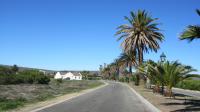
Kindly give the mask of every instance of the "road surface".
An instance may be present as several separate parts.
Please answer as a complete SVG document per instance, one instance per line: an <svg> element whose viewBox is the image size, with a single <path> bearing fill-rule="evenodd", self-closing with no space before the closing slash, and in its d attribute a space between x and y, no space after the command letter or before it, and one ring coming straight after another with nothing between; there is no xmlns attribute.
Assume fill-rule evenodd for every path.
<svg viewBox="0 0 200 112"><path fill-rule="evenodd" d="M109 83L108 85L104 87L91 92L77 97L65 102L60 103L44 109L36 112L149 112L149 110L138 98L128 87L120 83L112 82L107 82Z"/></svg>

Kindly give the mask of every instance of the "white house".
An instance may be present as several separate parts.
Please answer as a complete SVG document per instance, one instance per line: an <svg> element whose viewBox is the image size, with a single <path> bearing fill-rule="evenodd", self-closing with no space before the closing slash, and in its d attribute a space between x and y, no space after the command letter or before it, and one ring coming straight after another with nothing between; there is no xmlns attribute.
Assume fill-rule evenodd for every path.
<svg viewBox="0 0 200 112"><path fill-rule="evenodd" d="M76 80L82 80L82 75L81 74L76 72L72 73L73 72L66 72L68 73L64 72L57 72L55 76L54 75L54 79L63 79Z"/></svg>
<svg viewBox="0 0 200 112"><path fill-rule="evenodd" d="M62 76L60 72L57 72L54 77L54 79L62 79Z"/></svg>

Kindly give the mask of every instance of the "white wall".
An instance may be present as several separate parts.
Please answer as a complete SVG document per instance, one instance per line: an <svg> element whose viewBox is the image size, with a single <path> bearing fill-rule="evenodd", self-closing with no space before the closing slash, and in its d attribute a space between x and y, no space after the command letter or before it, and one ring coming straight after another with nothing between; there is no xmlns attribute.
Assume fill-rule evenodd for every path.
<svg viewBox="0 0 200 112"><path fill-rule="evenodd" d="M66 73L65 75L61 75L60 72L57 72L55 76L54 75L54 79L65 79L70 78L70 80L82 80L82 76L79 72L80 76L74 76L74 74L70 72Z"/></svg>

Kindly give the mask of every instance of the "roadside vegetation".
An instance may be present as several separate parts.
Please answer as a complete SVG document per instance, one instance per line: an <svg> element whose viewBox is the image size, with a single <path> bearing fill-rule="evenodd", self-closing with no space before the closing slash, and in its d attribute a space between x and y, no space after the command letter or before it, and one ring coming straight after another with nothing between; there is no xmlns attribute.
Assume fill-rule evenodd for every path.
<svg viewBox="0 0 200 112"><path fill-rule="evenodd" d="M45 75L44 73L37 70L27 70L19 71L18 67L15 65L11 67L0 66L0 111L5 111L23 106L26 104L33 103L46 100L58 96L70 93L77 92L82 90L91 88L96 87L104 83L100 82L102 81L86 80L77 81L63 80L58 80L52 79L49 75ZM88 79L96 79L96 77L94 78L93 76L87 75Z"/></svg>
<svg viewBox="0 0 200 112"><path fill-rule="evenodd" d="M165 38L159 27L159 23L157 18L152 17L147 11L143 10L139 10L134 12L132 11L130 12L130 16L125 16L125 20L127 20L127 24L120 25L117 29L116 36L118 36L117 40L121 40L122 52L118 58L114 59L113 63L108 64L108 65L101 69L101 74L103 75L103 79L116 80L123 82L134 82L137 87L141 83L145 84L148 89L151 85L155 85L153 92L158 92L166 96L172 96L172 88L175 87L194 90L199 90L199 81L192 80L191 76L199 78L200 76L199 74L193 74L197 71L191 66L185 65L180 62L167 60L164 52L160 57L160 61L155 62L150 59L143 59L143 55L151 51L156 52L160 49L160 44ZM179 38L182 40L187 40L192 41L200 38L200 25L189 25L181 34ZM198 8L196 11L198 15L200 15L200 11Z"/></svg>
<svg viewBox="0 0 200 112"><path fill-rule="evenodd" d="M76 92L78 92L82 90L96 87L103 84L102 82L98 81L88 81L90 80L74 81L65 80L61 81L52 79L51 80L49 83L50 84L26 84L8 85L0 85L0 92L1 90L0 97L0 111L4 111L17 108L18 107L20 107L26 104L33 103L46 100L52 98L66 94Z"/></svg>
<svg viewBox="0 0 200 112"><path fill-rule="evenodd" d="M189 80L185 80L178 83L175 87L184 89L195 90L200 91L200 80L196 80L188 79Z"/></svg>
<svg viewBox="0 0 200 112"><path fill-rule="evenodd" d="M191 66L182 63L175 60L167 60L165 55L163 52L160 56L160 60L156 62L150 59L143 59L143 55L145 55L145 53L156 52L160 49L160 44L165 38L159 27L159 23L157 18L152 17L147 11L143 10L139 10L134 12L132 10L129 17L125 16L125 20L127 20L127 24L123 24L117 28L116 36L118 36L118 40L120 40L122 49L122 53L111 63L107 65L100 69L103 79L112 80L117 80L121 82L125 82L134 88L141 94L146 98L158 106L162 108L162 110L173 110L179 109L183 111L185 107L190 109L187 110L199 110L197 107L200 105L195 103L194 99L189 103L185 104L183 100L185 99L184 94L176 97L180 97L180 102L176 99L171 99L171 96L175 98L175 94L173 93L172 88L174 87L191 90L195 90L200 91L200 74L194 74L198 71ZM190 42L200 38L200 25L188 25L184 31L180 33L180 37L177 37L181 40L187 40ZM200 9L197 9L196 12L200 17ZM158 93L162 96L159 97L152 93ZM169 105L174 108L169 109ZM163 106L166 104L168 106Z"/></svg>
<svg viewBox="0 0 200 112"><path fill-rule="evenodd" d="M83 71L81 72L80 72L82 76L82 79L85 80L101 80L102 79L101 76L97 75L99 74L94 73L90 73L90 71Z"/></svg>
<svg viewBox="0 0 200 112"><path fill-rule="evenodd" d="M10 67L0 66L0 84L6 85L9 84L34 84L32 83L37 84L48 84L50 80L50 77L45 75L44 73L37 70L30 70L18 71L18 67L15 65L12 67Z"/></svg>

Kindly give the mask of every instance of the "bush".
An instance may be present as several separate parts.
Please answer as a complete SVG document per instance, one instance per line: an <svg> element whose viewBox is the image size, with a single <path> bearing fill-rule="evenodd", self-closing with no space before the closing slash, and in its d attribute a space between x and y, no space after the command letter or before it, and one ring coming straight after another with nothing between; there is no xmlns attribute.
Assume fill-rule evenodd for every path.
<svg viewBox="0 0 200 112"><path fill-rule="evenodd" d="M7 75L12 74L12 70L8 67L2 66L0 66L0 74L2 74Z"/></svg>
<svg viewBox="0 0 200 112"><path fill-rule="evenodd" d="M62 83L62 79L56 79L56 83Z"/></svg>
<svg viewBox="0 0 200 112"><path fill-rule="evenodd" d="M131 75L130 81L131 81L135 82L136 80L136 76L135 75Z"/></svg>
<svg viewBox="0 0 200 112"><path fill-rule="evenodd" d="M129 77L120 77L119 80L121 82L129 82Z"/></svg>
<svg viewBox="0 0 200 112"><path fill-rule="evenodd" d="M18 84L22 83L33 84L33 83L38 84L48 84L50 80L50 78L49 77L44 75L43 73L36 70L25 70L27 71L20 72L16 74L0 74L0 84Z"/></svg>
<svg viewBox="0 0 200 112"><path fill-rule="evenodd" d="M3 111L16 108L20 106L23 106L26 101L24 98L12 99L0 98L0 111Z"/></svg>
<svg viewBox="0 0 200 112"><path fill-rule="evenodd" d="M176 87L184 89L195 90L196 90L200 91L200 80L185 80L181 82L179 82L176 86Z"/></svg>
<svg viewBox="0 0 200 112"><path fill-rule="evenodd" d="M120 77L119 80L121 82L125 82L125 78L124 77Z"/></svg>

